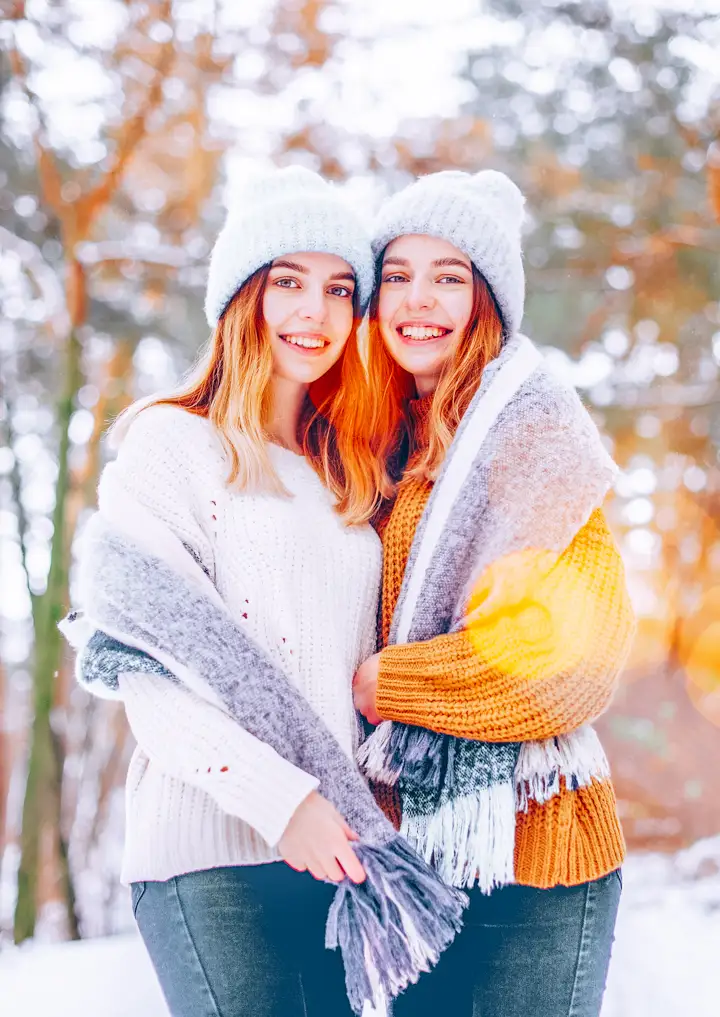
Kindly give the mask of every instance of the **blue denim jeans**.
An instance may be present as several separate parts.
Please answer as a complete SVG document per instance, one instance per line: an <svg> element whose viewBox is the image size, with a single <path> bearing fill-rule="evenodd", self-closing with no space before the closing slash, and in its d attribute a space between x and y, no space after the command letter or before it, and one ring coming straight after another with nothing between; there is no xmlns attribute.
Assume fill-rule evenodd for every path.
<svg viewBox="0 0 720 1017"><path fill-rule="evenodd" d="M265 865L217 869L183 875L164 882L142 882L131 885L135 917L173 1017L350 1017L340 955L324 949L324 927L334 888L279 862ZM506 887L486 896L474 889L461 933L431 973L424 975L395 1002L392 1017L599 1017L621 888L620 871L578 887L543 890L517 886Z"/></svg>
<svg viewBox="0 0 720 1017"><path fill-rule="evenodd" d="M620 870L600 879L574 887L558 887L547 890L518 886L503 887L486 896L473 889L461 933L441 958L435 969L399 997L393 1008L394 1017L580 1017L599 1017L602 1002L622 884Z"/></svg>
<svg viewBox="0 0 720 1017"><path fill-rule="evenodd" d="M253 866L221 868L182 875L163 882L137 882L131 886L133 911L172 1017L351 1017L340 954L324 948L325 921L335 888L279 862Z"/></svg>

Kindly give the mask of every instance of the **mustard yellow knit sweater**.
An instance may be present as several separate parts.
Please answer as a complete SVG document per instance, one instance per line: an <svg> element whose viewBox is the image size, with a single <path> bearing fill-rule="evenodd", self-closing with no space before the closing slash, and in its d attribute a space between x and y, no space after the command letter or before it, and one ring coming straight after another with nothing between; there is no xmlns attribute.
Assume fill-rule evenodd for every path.
<svg viewBox="0 0 720 1017"><path fill-rule="evenodd" d="M514 621L500 615L483 630L481 640L466 631L440 636L425 642L386 646L393 611L397 602L414 534L432 488L432 483L406 480L385 520L379 525L384 547L383 593L381 622L382 644L376 708L382 717L462 737L488 741L520 741L542 739L568 732L597 717L607 706L613 693L613 682L604 677L608 669L598 668L581 687L556 670L539 672L531 660L518 661L517 648L512 648ZM514 870L518 883L542 888L583 883L606 874L621 865L625 851L612 782L597 782L574 791L562 785L561 793L542 806L532 801L528 812L518 812ZM624 656L633 633L633 612L627 596L622 562L601 510L597 510L563 555L563 568L552 570L554 587L547 595L556 604L559 595L571 608L577 603L577 630L584 658L607 657L608 632L612 633L610 652ZM429 399L414 401L415 449L422 449ZM591 590L584 589L582 606L576 602L572 579L582 561L581 574L595 576ZM378 799L388 813L397 820L399 804L392 792L378 788ZM505 645L513 657L513 667L498 666ZM602 616L594 626L580 615L581 611ZM478 649L495 643L491 658ZM557 576L562 576L563 590L557 590Z"/></svg>

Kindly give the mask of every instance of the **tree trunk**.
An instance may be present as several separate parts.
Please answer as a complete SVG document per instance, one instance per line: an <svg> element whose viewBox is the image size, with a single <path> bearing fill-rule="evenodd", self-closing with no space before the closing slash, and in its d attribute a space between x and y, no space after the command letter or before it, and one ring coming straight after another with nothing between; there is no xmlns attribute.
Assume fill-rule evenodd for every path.
<svg viewBox="0 0 720 1017"><path fill-rule="evenodd" d="M33 677L34 711L22 821L21 850L14 927L15 942L19 943L33 936L37 918L37 893L41 835L44 824L51 823L57 830L60 879L67 908L69 931L72 938L78 938L72 882L67 859L67 850L60 825L63 759L60 745L53 732L51 720L54 681L62 660L62 641L57 625L64 613L67 587L69 550L66 529L66 517L69 488L69 428L81 377L80 367L81 347L75 325L67 339L65 363L65 386L58 410L58 423L60 435L50 566L46 592L37 600L36 641ZM76 287L80 281L78 267L71 266L70 287Z"/></svg>

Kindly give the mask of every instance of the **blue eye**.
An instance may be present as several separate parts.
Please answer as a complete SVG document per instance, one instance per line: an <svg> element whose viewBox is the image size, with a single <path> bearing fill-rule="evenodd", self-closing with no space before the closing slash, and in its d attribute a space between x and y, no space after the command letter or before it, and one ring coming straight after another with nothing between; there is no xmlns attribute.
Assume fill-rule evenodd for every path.
<svg viewBox="0 0 720 1017"><path fill-rule="evenodd" d="M406 277L399 273L393 273L383 278L382 282L385 283L401 282L406 281Z"/></svg>
<svg viewBox="0 0 720 1017"><path fill-rule="evenodd" d="M344 298L352 297L354 292L345 286L338 285L330 288L329 292L334 296L338 296Z"/></svg>
<svg viewBox="0 0 720 1017"><path fill-rule="evenodd" d="M452 284L460 284L464 283L464 280L458 277L453 276L449 275L444 275L437 281L441 283L448 282Z"/></svg>
<svg viewBox="0 0 720 1017"><path fill-rule="evenodd" d="M282 288L299 288L299 284L297 280L289 277L285 277L275 280L274 284Z"/></svg>

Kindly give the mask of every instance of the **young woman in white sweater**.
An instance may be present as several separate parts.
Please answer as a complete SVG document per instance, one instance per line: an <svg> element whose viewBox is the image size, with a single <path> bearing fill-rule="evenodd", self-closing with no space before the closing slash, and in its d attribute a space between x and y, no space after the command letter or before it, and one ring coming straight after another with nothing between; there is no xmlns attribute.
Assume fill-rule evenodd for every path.
<svg viewBox="0 0 720 1017"><path fill-rule="evenodd" d="M376 486L363 468L351 418L363 376L357 346L357 325L372 285L372 255L364 228L328 185L309 170L291 168L267 174L240 193L211 258L206 309L214 331L207 358L182 391L133 409L116 426L117 459L110 466L131 494L174 531L211 576L227 607L255 643L293 680L351 757L359 739L350 681L358 665L374 651L381 561L380 541L367 522L373 508ZM365 874L351 847L356 836L333 806L316 791L318 782L242 729L220 709L160 676L126 673L119 679L127 716L137 742L127 778L127 830L121 880L131 885L134 913L173 1017L287 1017L349 1013L340 956L324 949L324 924L334 887L325 881L363 880Z"/></svg>

